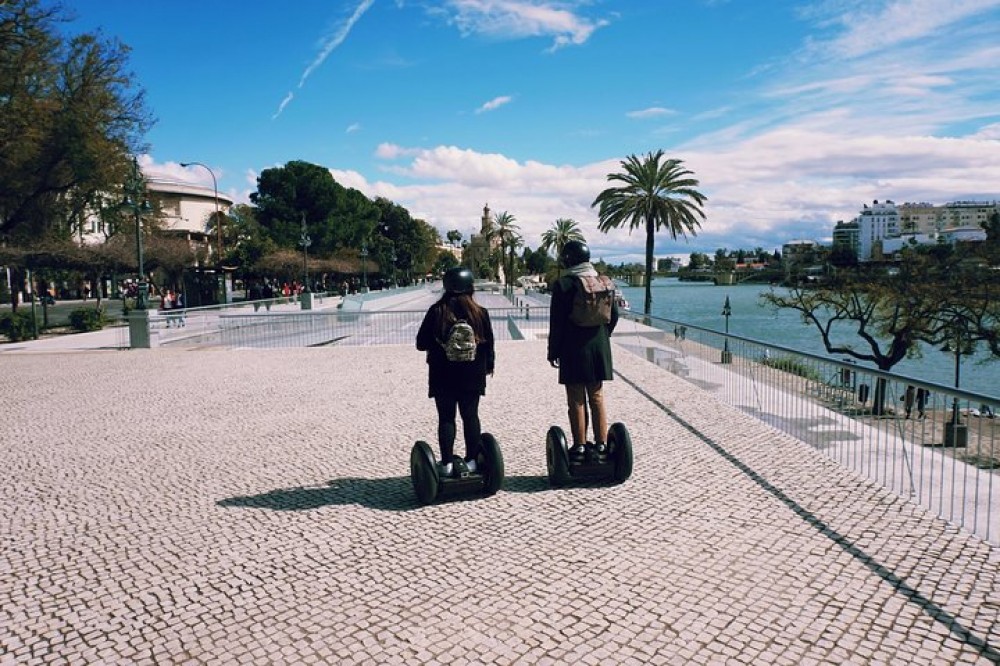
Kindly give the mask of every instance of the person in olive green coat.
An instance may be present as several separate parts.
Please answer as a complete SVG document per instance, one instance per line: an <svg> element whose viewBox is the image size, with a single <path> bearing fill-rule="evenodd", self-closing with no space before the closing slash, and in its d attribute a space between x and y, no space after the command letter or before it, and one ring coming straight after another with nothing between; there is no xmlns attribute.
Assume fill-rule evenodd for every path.
<svg viewBox="0 0 1000 666"><path fill-rule="evenodd" d="M613 297L610 323L589 327L578 326L569 319L577 289L582 289L579 276L598 276L590 260L589 246L579 241L569 241L564 246L558 259L566 271L552 286L547 357L551 365L559 369L558 381L566 387L569 420L573 442L570 454L575 457L585 456L591 458L605 452L608 420L602 392L603 382L614 379L610 339L619 317L617 305ZM588 403L593 423L594 437L593 446L586 442Z"/></svg>

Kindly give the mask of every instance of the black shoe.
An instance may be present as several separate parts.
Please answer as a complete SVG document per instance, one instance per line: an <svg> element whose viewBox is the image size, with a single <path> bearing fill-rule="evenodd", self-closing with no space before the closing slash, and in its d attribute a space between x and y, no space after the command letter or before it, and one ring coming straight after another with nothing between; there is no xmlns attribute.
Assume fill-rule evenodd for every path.
<svg viewBox="0 0 1000 666"><path fill-rule="evenodd" d="M467 477L470 472L468 466L463 458L457 456L453 459L452 468L452 474L453 478L460 478Z"/></svg>
<svg viewBox="0 0 1000 666"><path fill-rule="evenodd" d="M590 464L596 463L600 462L598 447L594 444L588 443L585 448L585 461Z"/></svg>
<svg viewBox="0 0 1000 666"><path fill-rule="evenodd" d="M576 444L569 450L569 454L571 458L576 459L583 459L585 456L586 447L582 444Z"/></svg>

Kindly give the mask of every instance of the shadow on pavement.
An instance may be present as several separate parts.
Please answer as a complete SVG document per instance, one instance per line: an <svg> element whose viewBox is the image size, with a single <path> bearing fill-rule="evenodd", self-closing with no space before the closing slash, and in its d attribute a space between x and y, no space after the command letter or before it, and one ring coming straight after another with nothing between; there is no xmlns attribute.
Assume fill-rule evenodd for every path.
<svg viewBox="0 0 1000 666"><path fill-rule="evenodd" d="M349 477L330 481L326 485L287 488L273 490L257 495L233 497L219 500L216 505L224 507L240 507L266 509L278 511L303 511L329 506L355 504L378 510L393 511L405 511L419 508L409 477L375 478L377 479Z"/></svg>

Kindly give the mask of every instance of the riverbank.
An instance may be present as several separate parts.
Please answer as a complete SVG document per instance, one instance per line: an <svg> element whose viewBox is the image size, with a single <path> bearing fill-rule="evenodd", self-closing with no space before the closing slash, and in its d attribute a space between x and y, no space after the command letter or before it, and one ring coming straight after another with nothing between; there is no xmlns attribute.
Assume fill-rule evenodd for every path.
<svg viewBox="0 0 1000 666"><path fill-rule="evenodd" d="M790 310L773 310L760 304L760 295L772 289L766 285L747 285L715 286L710 283L680 282L675 279L655 278L652 287L653 302L651 315L661 319L723 331L728 324L731 334L765 342L774 342L783 346L831 358L825 349L816 327L803 323L798 313ZM892 372L948 386L955 385L955 355L932 348L924 348L920 358L906 358L893 368ZM1000 365L990 357L984 348L980 347L975 355L962 357L960 361L961 388L1000 398ZM641 311L645 293L643 287L624 287L623 292L635 310ZM852 330L845 330L840 340L861 349L865 343ZM727 297L730 302L731 316L727 318L721 315Z"/></svg>
<svg viewBox="0 0 1000 666"><path fill-rule="evenodd" d="M683 364L672 364L677 368L684 367L685 378L710 391L720 375L712 372L712 381L698 377L696 360L733 376L732 381L744 381L752 385L759 384L775 391L791 391L798 397L839 413L863 426L867 425L882 431L888 423L899 437L918 446L939 450L942 454L985 470L1000 470L1000 416L990 418L968 408L962 409L963 433L957 440L966 442L963 446L945 445L946 441L956 439L948 430L955 430L951 424L952 408L945 398L932 395L921 419L917 409L912 409L910 417L906 417L902 400L897 400L905 391L905 385L892 383L887 386L887 400L882 414L874 414L870 395L861 401L855 378L849 385L833 384L786 369L779 358L755 359L735 358L735 362L723 365L719 349L687 336L664 344L678 351ZM665 369L671 370L671 363L664 363Z"/></svg>

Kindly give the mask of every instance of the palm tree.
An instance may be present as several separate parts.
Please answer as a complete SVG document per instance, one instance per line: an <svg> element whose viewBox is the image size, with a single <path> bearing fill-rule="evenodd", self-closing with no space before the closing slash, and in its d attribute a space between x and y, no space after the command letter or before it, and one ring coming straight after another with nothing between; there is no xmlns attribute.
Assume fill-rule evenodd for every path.
<svg viewBox="0 0 1000 666"><path fill-rule="evenodd" d="M584 242L585 239L576 222L571 219L560 218L555 221L551 227L542 234L542 240L541 249L546 252L555 247L555 254L557 258L561 252L564 244L572 240Z"/></svg>
<svg viewBox="0 0 1000 666"><path fill-rule="evenodd" d="M494 225L493 235L500 239L501 248L501 256L505 255L507 247L513 244L515 238L520 239L519 228L515 221L516 217L505 211L496 214L494 220ZM510 270L507 271L506 282L511 284L513 266L511 260ZM513 257L513 250L511 250L511 257Z"/></svg>
<svg viewBox="0 0 1000 666"><path fill-rule="evenodd" d="M699 184L693 173L682 166L682 160L668 159L661 162L663 150L649 153L642 159L633 154L621 162L624 172L608 174L607 180L621 182L622 186L607 188L597 196L591 207L599 205L599 229L606 233L611 229L627 225L630 230L644 226L646 231L644 315L649 316L652 302L651 289L655 232L664 226L674 240L680 235L695 234L705 216L702 207L708 198L695 189Z"/></svg>

